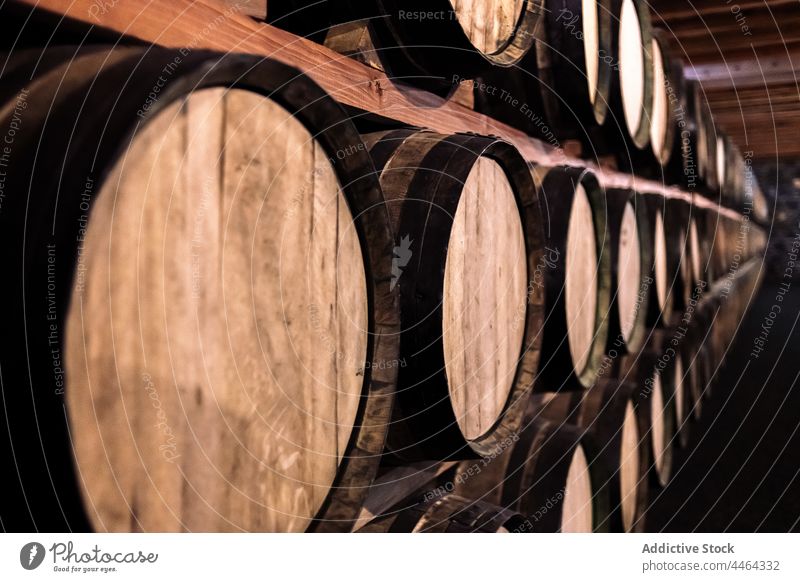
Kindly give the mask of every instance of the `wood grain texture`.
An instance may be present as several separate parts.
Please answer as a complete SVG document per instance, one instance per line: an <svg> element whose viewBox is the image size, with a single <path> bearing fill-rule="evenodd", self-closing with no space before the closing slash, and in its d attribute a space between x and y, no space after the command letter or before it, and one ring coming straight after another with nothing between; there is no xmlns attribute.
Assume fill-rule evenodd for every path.
<svg viewBox="0 0 800 582"><path fill-rule="evenodd" d="M565 285L564 289L569 347L576 372L580 375L590 360L597 333L598 277L602 276L598 268L598 251L597 247L598 235L595 228L592 208L586 191L582 185L578 184L575 190L572 209L569 218L567 241Z"/></svg>
<svg viewBox="0 0 800 582"><path fill-rule="evenodd" d="M500 51L516 32L516 28L525 4L524 0L450 0L455 16L472 44L482 53L491 54Z"/></svg>
<svg viewBox="0 0 800 582"><path fill-rule="evenodd" d="M524 327L514 324L515 313L527 302L527 265L524 235L514 192L503 169L492 159L479 158L465 182L455 215L448 245L443 298L443 344L446 370L454 410L463 433L469 439L476 439L487 432L497 421L506 404L514 382L522 348Z"/></svg>
<svg viewBox="0 0 800 582"><path fill-rule="evenodd" d="M67 362L73 374L68 404L85 491L96 529L159 531L301 531L320 508L333 482L353 426L363 383L368 329L364 261L349 212L330 162L312 136L287 110L257 94L241 90L205 89L164 109L139 132L100 190L83 252L87 271L85 292L75 294L68 322Z"/></svg>

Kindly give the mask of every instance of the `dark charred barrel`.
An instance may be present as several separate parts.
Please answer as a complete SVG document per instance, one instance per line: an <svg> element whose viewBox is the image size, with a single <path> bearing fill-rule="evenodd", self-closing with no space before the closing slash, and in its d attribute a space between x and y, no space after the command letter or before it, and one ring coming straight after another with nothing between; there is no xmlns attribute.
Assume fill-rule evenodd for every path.
<svg viewBox="0 0 800 582"><path fill-rule="evenodd" d="M14 193L0 216L5 268L24 274L25 287L4 287L1 298L15 314L7 319L1 355L4 380L21 388L3 402L11 422L7 445L33 442L44 422L41 451L18 451L21 487L40 492L30 514L14 492L7 492L12 511L3 515L7 529L93 529L117 531L250 530L269 531L346 530L357 517L361 500L377 469L390 417L397 368L367 363L397 361L399 323L397 295L390 287L393 240L389 216L370 160L359 135L337 103L297 70L259 57L162 50L96 49L51 68L26 86L27 108L6 184ZM167 83L159 80L167 65L173 73ZM35 195L35 211L25 213Z"/></svg>
<svg viewBox="0 0 800 582"><path fill-rule="evenodd" d="M673 441L676 434L676 412L674 402L674 378L671 373L672 369L670 362L660 363L661 352L653 349L645 349L638 354L626 356L622 359L622 369L619 377L620 381L629 382L637 387L637 415L640 433L650 449L651 463L647 469L653 483L657 486L665 486L671 478L673 462Z"/></svg>
<svg viewBox="0 0 800 582"><path fill-rule="evenodd" d="M517 512L479 500L472 500L453 494L444 494L443 496L414 504L372 521L359 530L359 533L527 533L530 528L528 519Z"/></svg>
<svg viewBox="0 0 800 582"><path fill-rule="evenodd" d="M591 463L592 454L588 450L601 445L592 441L591 435L570 425L534 417L536 409L529 409L529 416L520 432L482 460L461 462L453 478L456 494L502 506L525 515L529 521L529 530L535 533L608 531L609 527L608 471L599 463Z"/></svg>
<svg viewBox="0 0 800 582"><path fill-rule="evenodd" d="M553 260L543 268L546 288L546 311L541 367L537 384L541 390L548 391L586 387L594 383L602 364L608 337L608 316L611 294L611 258L605 194L593 173L581 168L560 166L551 168L537 167L532 171L540 193L545 223L546 256Z"/></svg>
<svg viewBox="0 0 800 582"><path fill-rule="evenodd" d="M611 531L644 531L645 515L648 499L647 469L650 463L649 441L639 432L640 421L637 410L638 389L634 384L603 379L583 393L574 392L534 396L536 416L555 422L574 424L591 436L591 442L599 443L599 448L584 446L589 464L599 463L608 471L609 479L608 485L610 508L609 518Z"/></svg>
<svg viewBox="0 0 800 582"><path fill-rule="evenodd" d="M617 355L637 352L645 341L649 296L649 289L653 282L650 272L653 246L650 234L647 210L643 197L631 190L611 189L606 194L611 257L611 286L612 292L607 352Z"/></svg>
<svg viewBox="0 0 800 582"><path fill-rule="evenodd" d="M512 146L494 139L467 135L446 136L424 131L401 130L369 135L367 139L387 202L396 235L393 283L399 288L402 325L398 399L388 448L399 458L418 460L483 455L517 430L538 367L544 311L544 244L541 211L535 186L526 162Z"/></svg>

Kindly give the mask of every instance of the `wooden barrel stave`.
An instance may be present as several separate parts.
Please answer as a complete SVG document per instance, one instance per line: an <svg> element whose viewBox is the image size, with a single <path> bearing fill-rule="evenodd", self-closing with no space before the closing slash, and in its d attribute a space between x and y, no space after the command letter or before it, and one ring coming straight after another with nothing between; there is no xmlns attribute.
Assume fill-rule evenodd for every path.
<svg viewBox="0 0 800 582"><path fill-rule="evenodd" d="M538 196L525 163L513 147L494 139L463 135L445 136L433 133L398 130L367 136L394 225L397 249L408 248L408 261L395 276L401 299L402 335L398 401L388 447L394 457L406 460L460 458L485 454L517 428L538 366L544 298L542 286L533 279L544 252ZM504 239L508 244L501 253L495 251Z"/></svg>
<svg viewBox="0 0 800 582"><path fill-rule="evenodd" d="M605 196L594 175L589 171L578 168L560 166L551 168L535 167L533 172L541 197L546 218L547 247L551 261L544 270L547 309L542 350L542 362L537 384L541 390L552 391L590 386L596 379L601 368L608 337L608 313L611 295L611 258Z"/></svg>

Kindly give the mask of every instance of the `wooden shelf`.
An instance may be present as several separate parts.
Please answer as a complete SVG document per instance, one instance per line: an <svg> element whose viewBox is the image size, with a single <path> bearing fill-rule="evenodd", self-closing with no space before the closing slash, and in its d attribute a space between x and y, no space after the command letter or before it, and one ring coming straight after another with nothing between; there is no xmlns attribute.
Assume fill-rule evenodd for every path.
<svg viewBox="0 0 800 582"><path fill-rule="evenodd" d="M529 161L546 165L562 164L593 168L597 173L601 184L608 188L626 188L692 201L691 194L658 182L600 168L595 164L569 155L514 128L471 110L456 102L390 80L385 74L315 43L250 18L240 11L217 0L156 0L104 2L92 0L15 0L16 4L35 8L38 12L67 18L63 26L105 30L130 38L174 48L208 49L226 52L245 52L275 59L302 70L341 103L410 125L428 128L441 133L469 132L500 137L514 144ZM734 219L741 218L740 214L698 195L694 199L697 206L708 208Z"/></svg>

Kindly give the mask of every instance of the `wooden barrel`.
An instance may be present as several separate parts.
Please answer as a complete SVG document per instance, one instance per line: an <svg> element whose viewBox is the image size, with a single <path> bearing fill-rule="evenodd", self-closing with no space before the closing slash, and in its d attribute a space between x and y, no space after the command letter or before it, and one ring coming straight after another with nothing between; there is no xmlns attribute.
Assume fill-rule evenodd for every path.
<svg viewBox="0 0 800 582"><path fill-rule="evenodd" d="M496 139L465 135L446 136L425 131L401 130L369 135L367 139L393 221L396 238L392 281L400 293L402 328L398 399L388 446L396 456L409 460L483 455L516 430L538 367L544 311L544 272L547 268L538 195L526 163L512 146Z"/></svg>
<svg viewBox="0 0 800 582"><path fill-rule="evenodd" d="M701 211L697 213L698 227L702 232L701 240L703 241L711 280L715 280L727 275L728 265L726 258L728 243L725 224L727 220L726 216L717 212L707 211Z"/></svg>
<svg viewBox="0 0 800 582"><path fill-rule="evenodd" d="M682 130L686 127L681 127L681 119L685 114L685 84L682 62L673 56L669 35L664 29L653 29L651 49L653 72L653 101L650 122L650 138L651 148L656 160L662 168L667 168L674 157L678 157L680 153L680 143Z"/></svg>
<svg viewBox="0 0 800 582"><path fill-rule="evenodd" d="M462 80L475 78L493 67L506 68L517 64L535 44L537 27L542 11L541 0L495 0L477 3L458 0L382 0L373 3L356 0L342 2L307 0L292 0L287 8L274 13L269 8L267 20L298 34L310 35L319 42L319 35L310 30L325 25L364 23L381 66L390 77L435 91L447 90Z"/></svg>
<svg viewBox="0 0 800 582"><path fill-rule="evenodd" d="M517 64L534 45L536 40L535 32L542 12L541 0L381 0L376 2L319 0L280 0L262 8L265 0L258 0L247 10L259 16L265 15L269 23L322 43L330 27L343 24L351 26L358 20L367 26L376 57L389 76L433 90L446 89L461 80L474 78L492 67L506 68ZM225 0L229 3L241 4L243 0Z"/></svg>
<svg viewBox="0 0 800 582"><path fill-rule="evenodd" d="M693 225L692 229L696 234L689 236L696 239L697 251L696 255L699 259L700 278L710 286L718 277L718 267L713 252L713 246L716 233L714 229L716 220L717 212L699 206L695 204L692 208L692 219Z"/></svg>
<svg viewBox="0 0 800 582"><path fill-rule="evenodd" d="M11 433L14 444L35 428L34 418L49 420L42 459L28 459L21 480L28 488L65 453L80 475L80 493L68 491L73 472L60 467L53 486L59 498L80 499L91 528L114 531L287 531L348 529L375 474L389 423L399 352L397 295L390 287L393 242L389 217L368 154L342 109L316 85L291 67L258 57L125 48L68 61L29 86L30 112L47 112L47 118L29 117L8 177L21 194L0 216L4 245L22 258L6 266L30 275L29 290L3 289L3 299L17 312L2 352L4 375L16 384L40 386L43 396L32 403L21 394L6 402L16 417ZM43 495L34 523L57 531L72 526L72 516L53 511ZM28 181L37 198L38 212L24 214ZM17 364L27 336L33 369ZM41 289L48 289L50 307L42 314ZM67 452L49 441L72 442ZM165 63L173 74L164 82Z"/></svg>
<svg viewBox="0 0 800 582"><path fill-rule="evenodd" d="M594 138L592 132L605 121L607 115L613 62L611 41L610 0L542 0L539 7L543 14L534 30L535 50L530 50L515 66L508 69L493 68L485 71L475 85L474 96L476 110L505 122L558 148L565 139L580 139L591 149Z"/></svg>
<svg viewBox="0 0 800 582"><path fill-rule="evenodd" d="M608 318L611 296L611 256L605 194L592 171L574 167L559 166L555 167L534 167L533 174L542 199L547 255L552 262L543 269L546 289L546 314L540 371L537 385L543 391L589 387L597 379L607 344L609 323Z"/></svg>
<svg viewBox="0 0 800 582"><path fill-rule="evenodd" d="M721 199L723 204L738 211L743 213L747 195L747 190L751 189L756 180L752 175L752 170L746 163L741 151L733 142L729 136L723 135L718 140L718 156L723 158L718 160L718 166L725 168L719 171L724 172L724 179L720 180L721 186Z"/></svg>
<svg viewBox="0 0 800 582"><path fill-rule="evenodd" d="M691 417L697 422L702 416L703 401L708 372L706 360L707 353L703 348L703 342L706 336L706 330L696 324L700 317L699 311L696 318L690 325L687 331L687 337L681 347L681 358L684 369L683 383L685 387L685 392Z"/></svg>
<svg viewBox="0 0 800 582"><path fill-rule="evenodd" d="M687 366L684 360L687 345L691 340L686 336L689 332L682 320L673 326L664 329L654 330L650 337L647 348L656 355L655 372L666 391L667 397L664 404L674 409L675 421L675 434L678 439L678 444L685 447L688 443L690 429L691 403L690 385L686 377Z"/></svg>
<svg viewBox="0 0 800 582"><path fill-rule="evenodd" d="M648 218L648 229L651 234L652 246L652 261L649 272L652 283L649 288L648 312L647 323L649 327L659 327L667 325L672 321L673 315L680 304L680 300L676 299L673 287L680 265L680 254L673 228L665 220L667 209L666 200L659 195L651 194L644 194L643 198Z"/></svg>
<svg viewBox="0 0 800 582"><path fill-rule="evenodd" d="M716 364L714 360L710 343L710 336L705 333L703 342L699 347L697 356L698 364L698 379L701 396L707 400L712 396L716 378Z"/></svg>
<svg viewBox="0 0 800 582"><path fill-rule="evenodd" d="M454 493L468 498L477 499L516 511L528 518L533 532L577 532L608 531L610 525L608 488L609 472L599 463L590 463L592 456L588 449L599 450L600 443L593 442L591 435L571 425L535 417L535 409L530 409L523 428L512 438L480 461L465 461L460 464L452 480L455 485Z"/></svg>
<svg viewBox="0 0 800 582"><path fill-rule="evenodd" d="M357 531L361 533L527 533L531 530L529 520L514 511L479 500L472 500L453 494L445 494L441 497L425 501L419 502L372 521Z"/></svg>
<svg viewBox="0 0 800 582"><path fill-rule="evenodd" d="M638 388L633 384L602 378L597 384L584 392L558 393L534 395L535 416L555 422L574 424L592 437L590 441L598 444L598 448L584 445L589 464L600 463L608 472L608 487L610 508L609 525L611 531L644 531L648 492L647 469L650 463L650 453L647 440L640 432L640 421L637 411Z"/></svg>
<svg viewBox="0 0 800 582"><path fill-rule="evenodd" d="M623 357L619 381L634 383L638 390L637 414L640 420L640 435L645 439L650 450L651 463L648 467L648 472L652 477L651 481L657 486L665 486L671 478L673 462L673 442L676 432L676 414L674 398L674 378L671 373L672 368L668 366L657 369L661 352L649 347L638 353Z"/></svg>
<svg viewBox="0 0 800 582"><path fill-rule="evenodd" d="M649 230L647 209L643 198L633 191L625 189L610 189L606 194L611 257L611 284L612 292L607 352L615 356L638 351L645 341L648 310L649 289L653 282L650 272L653 248Z"/></svg>
<svg viewBox="0 0 800 582"><path fill-rule="evenodd" d="M638 149L644 149L650 143L651 123L653 111L653 42L650 9L647 3L642 0L612 0L611 5L612 41L612 54L616 55L617 60L612 77L611 106L612 115L608 118L609 132L624 134L624 142Z"/></svg>

